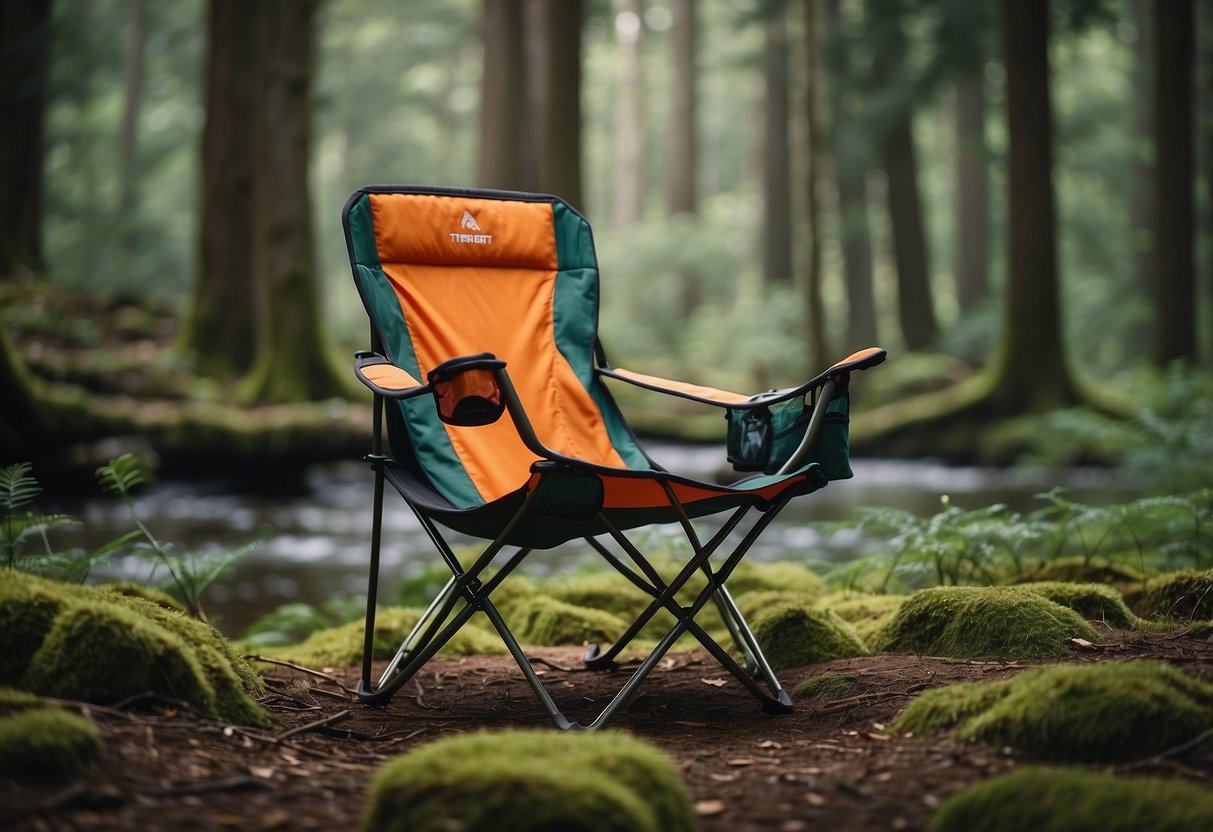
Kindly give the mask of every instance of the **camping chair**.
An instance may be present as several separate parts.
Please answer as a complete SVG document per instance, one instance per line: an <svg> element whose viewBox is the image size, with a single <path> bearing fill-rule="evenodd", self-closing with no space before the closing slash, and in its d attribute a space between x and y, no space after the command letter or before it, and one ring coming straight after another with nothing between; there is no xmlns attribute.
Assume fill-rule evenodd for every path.
<svg viewBox="0 0 1213 832"><path fill-rule="evenodd" d="M724 584L745 553L790 499L816 490L833 478L848 477L847 419L849 374L884 361L884 350L864 349L799 387L747 396L611 368L597 336L598 272L589 224L557 197L496 191L390 186L358 189L344 205L343 220L354 278L371 321L372 351L357 353L355 374L374 394L371 465L375 479L365 640L359 699L366 704L385 704L477 611L485 614L558 728L578 728L556 706L490 597L528 553L581 538L653 600L612 647L591 646L584 662L591 669L607 669L658 610L669 610L676 621L588 728L600 727L616 713L679 637L689 632L773 714L793 707ZM737 469L757 474L731 486L702 482L668 472L647 457L603 382L609 378L723 408L727 417L728 457ZM385 479L400 492L452 574L373 686L371 674ZM672 579L666 580L623 533L649 524L678 524L693 553ZM694 620L710 601L718 606L745 664L744 668ZM461 565L438 526L490 541L468 566ZM757 518L718 564L709 562L751 510ZM704 542L691 519L727 512L722 525ZM708 581L689 604L678 603L676 595L697 572ZM504 549L503 564L486 571Z"/></svg>

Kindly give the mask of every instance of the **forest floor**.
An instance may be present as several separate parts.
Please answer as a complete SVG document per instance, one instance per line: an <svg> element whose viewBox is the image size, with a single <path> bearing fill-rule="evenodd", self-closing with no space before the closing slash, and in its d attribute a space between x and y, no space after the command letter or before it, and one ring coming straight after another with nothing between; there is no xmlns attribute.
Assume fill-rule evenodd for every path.
<svg viewBox="0 0 1213 832"><path fill-rule="evenodd" d="M391 758L443 736L485 728L551 726L509 656L436 658L384 708L358 705L347 690L356 684L358 669L324 668L325 678L278 666L269 671L263 705L281 722L277 732L248 729L202 720L170 707L86 708L103 732L107 749L100 764L67 785L0 780L0 828L30 830L136 829L140 830L356 828L365 806L367 784L376 769ZM894 735L886 727L916 692L953 682L1009 679L1032 662L983 662L889 654L839 660L780 673L789 689L812 675L833 672L854 676L857 684L843 699L799 701L794 714L765 717L748 694L702 651L669 655L615 721L615 727L655 743L675 760L704 830L911 830L924 828L935 806L970 785L1031 761L1010 750L954 740L950 734L924 738ZM1213 644L1174 633L1166 635L1111 631L1096 649L1074 652L1065 662L1160 659L1213 682ZM533 650L556 702L573 718L590 719L624 680L627 670L596 673L581 671L577 647ZM1116 773L1176 776L1207 784L1213 781L1213 746L1203 743L1111 766Z"/></svg>

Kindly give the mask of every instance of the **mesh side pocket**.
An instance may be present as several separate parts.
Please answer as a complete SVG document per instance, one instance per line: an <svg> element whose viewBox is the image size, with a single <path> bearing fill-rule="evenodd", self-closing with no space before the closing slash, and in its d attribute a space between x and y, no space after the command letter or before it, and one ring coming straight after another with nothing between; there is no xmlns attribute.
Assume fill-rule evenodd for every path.
<svg viewBox="0 0 1213 832"><path fill-rule="evenodd" d="M847 479L853 476L849 461L849 393L844 391L835 395L828 404L817 439L805 462L818 463L822 471L829 480ZM773 435L773 447L765 473L775 473L788 461L799 446L811 417L812 409L806 399L799 397L771 406Z"/></svg>
<svg viewBox="0 0 1213 832"><path fill-rule="evenodd" d="M741 472L762 471L767 468L771 453L773 435L770 410L764 406L755 408L726 409L727 428L726 441L727 458L735 470Z"/></svg>

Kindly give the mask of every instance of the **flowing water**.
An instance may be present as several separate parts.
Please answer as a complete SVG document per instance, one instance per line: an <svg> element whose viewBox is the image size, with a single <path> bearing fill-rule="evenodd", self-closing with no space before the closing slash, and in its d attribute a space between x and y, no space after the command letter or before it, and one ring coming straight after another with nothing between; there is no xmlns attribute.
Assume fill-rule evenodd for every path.
<svg viewBox="0 0 1213 832"><path fill-rule="evenodd" d="M238 635L254 620L284 603L295 601L318 604L337 595L365 595L372 508L372 475L363 464L351 463L312 468L304 489L293 495L240 494L216 482L161 483L136 499L137 515L160 540L173 543L176 552L230 550L261 536L266 541L236 562L204 595L205 609L229 635ZM861 506L887 506L929 516L940 509L940 495L948 494L953 505L972 509L1001 502L1021 512L1042 506L1032 495L1062 483L1079 499L1105 503L1128 496L1107 472L1082 470L1044 474L992 469L954 468L925 461L854 461L853 480L835 482L817 493L793 501L752 550L752 558L844 561L870 544L855 533L824 534L813 524L852 518ZM381 586L388 598L393 585L438 561L423 530L390 486L386 491ZM126 507L115 498L100 497L53 506L83 521L66 544L94 548L132 528ZM653 457L671 471L709 479L722 467L722 453L717 447L658 444L648 446ZM583 543L571 543L557 549L532 553L522 570L539 577L597 560ZM92 580L125 578L147 582L152 568L147 561L128 555L94 569ZM475 545L474 539L455 536L452 545ZM153 583L167 580L163 567L152 578ZM669 546L677 545L677 529L668 533ZM67 535L58 535L52 541L59 548Z"/></svg>

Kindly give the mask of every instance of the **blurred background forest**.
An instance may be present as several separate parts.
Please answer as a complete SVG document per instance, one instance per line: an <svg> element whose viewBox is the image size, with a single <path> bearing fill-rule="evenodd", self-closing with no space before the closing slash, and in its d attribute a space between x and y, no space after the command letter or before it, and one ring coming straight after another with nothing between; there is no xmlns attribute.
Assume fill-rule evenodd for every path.
<svg viewBox="0 0 1213 832"><path fill-rule="evenodd" d="M368 434L367 398L349 382L349 354L367 345L365 317L349 277L339 210L352 189L370 183L424 183L555 192L579 208L594 225L604 288L601 332L616 365L749 391L796 383L854 350L875 343L890 349L890 363L863 378L854 430L860 452L994 462L1123 460L1125 454L1164 455L1155 472L1176 487L1206 483L1213 454L1213 311L1213 8L1187 0L1071 0L974 3L960 0L466 0L430 3L383 0L175 0L2 0L0 267L0 397L0 461L34 460L42 471L97 464L118 450L154 450L167 468L195 471L360 455ZM719 415L651 409L662 402L629 398L640 426L665 435L720 437Z"/></svg>

